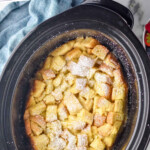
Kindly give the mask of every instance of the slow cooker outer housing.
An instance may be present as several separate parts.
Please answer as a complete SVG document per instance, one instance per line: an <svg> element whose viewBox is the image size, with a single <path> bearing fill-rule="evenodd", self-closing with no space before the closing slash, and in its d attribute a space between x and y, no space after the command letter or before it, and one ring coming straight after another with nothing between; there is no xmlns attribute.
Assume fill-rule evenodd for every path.
<svg viewBox="0 0 150 150"><path fill-rule="evenodd" d="M23 115L25 107L25 102L27 97L27 93L29 89L29 79L32 78L35 72L39 66L40 62L44 60L50 51L51 51L61 44L78 36L85 35L83 36L89 35L101 40L103 44L110 48L118 58L125 69L125 74L127 75L129 88L129 99L131 99L128 104L128 113L130 114L127 119L127 127L124 127L123 131L115 144L114 150L119 150L124 147L125 149L132 150L146 150L149 139L150 127L149 129L150 119L149 101L150 99L149 95L150 81L150 66L148 58L141 44L123 19L116 13L110 10L100 6L95 6L88 4L90 5L82 5L69 10L44 22L30 33L15 50L5 68L0 81L0 122L1 126L0 131L0 144L1 150L12 150L16 149L23 150L31 149L28 138L26 137L23 120ZM116 51L112 50L116 49Z"/></svg>

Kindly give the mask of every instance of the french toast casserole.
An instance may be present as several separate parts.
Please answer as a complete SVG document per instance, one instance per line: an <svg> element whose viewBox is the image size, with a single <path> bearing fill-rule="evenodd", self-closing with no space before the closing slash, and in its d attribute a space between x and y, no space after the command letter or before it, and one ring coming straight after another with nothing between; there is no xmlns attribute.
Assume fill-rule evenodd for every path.
<svg viewBox="0 0 150 150"><path fill-rule="evenodd" d="M113 145L120 130L120 129L125 122L126 110L126 106L128 90L127 84L124 78L120 64L114 55L104 46L97 40L92 37L79 37L74 40L68 42L62 45L51 52L44 62L41 68L36 72L25 108L24 119L26 132L29 137L32 146L34 150L101 150L110 149Z"/></svg>

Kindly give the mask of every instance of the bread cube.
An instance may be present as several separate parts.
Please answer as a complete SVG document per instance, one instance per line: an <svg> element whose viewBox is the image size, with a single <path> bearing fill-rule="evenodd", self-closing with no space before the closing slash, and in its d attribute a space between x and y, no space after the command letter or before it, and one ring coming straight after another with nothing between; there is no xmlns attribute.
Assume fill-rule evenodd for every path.
<svg viewBox="0 0 150 150"><path fill-rule="evenodd" d="M95 79L97 83L105 83L111 85L112 85L112 79L110 78L111 77L105 74L100 72L96 72L94 76L94 80Z"/></svg>
<svg viewBox="0 0 150 150"><path fill-rule="evenodd" d="M83 78L77 78L75 83L77 91L78 90L83 90L85 88L87 81L87 79Z"/></svg>
<svg viewBox="0 0 150 150"><path fill-rule="evenodd" d="M108 54L104 61L104 63L111 67L115 69L118 68L120 68L120 66L115 56L111 53L109 54Z"/></svg>
<svg viewBox="0 0 150 150"><path fill-rule="evenodd" d="M39 115L40 114L46 110L46 106L44 102L42 101L33 106L29 108L30 115L35 116L35 115Z"/></svg>
<svg viewBox="0 0 150 150"><path fill-rule="evenodd" d="M112 125L105 123L107 124L105 124L98 128L98 130L99 134L105 137L110 135L112 133L113 127Z"/></svg>
<svg viewBox="0 0 150 150"><path fill-rule="evenodd" d="M31 136L31 142L35 150L46 150L47 148L47 146L49 142L49 138L44 134L37 136Z"/></svg>
<svg viewBox="0 0 150 150"><path fill-rule="evenodd" d="M67 61L71 60L75 58L79 58L79 57L81 54L81 52L79 48L74 48L74 49L70 51L65 55L67 56L65 56Z"/></svg>
<svg viewBox="0 0 150 150"><path fill-rule="evenodd" d="M107 123L108 123L112 125L117 121L123 121L124 119L124 114L122 113L109 112L107 118Z"/></svg>
<svg viewBox="0 0 150 150"><path fill-rule="evenodd" d="M79 100L82 105L87 111L91 111L91 110L93 106L93 101L94 100L90 99L85 100L83 97L79 96Z"/></svg>
<svg viewBox="0 0 150 150"><path fill-rule="evenodd" d="M69 84L64 80L63 80L61 86L60 84L60 89L63 93L69 86Z"/></svg>
<svg viewBox="0 0 150 150"><path fill-rule="evenodd" d="M77 114L82 108L82 106L79 101L75 96L75 95L69 92L67 92L64 97L64 103L66 106L70 114L73 115Z"/></svg>
<svg viewBox="0 0 150 150"><path fill-rule="evenodd" d="M62 134L62 126L60 121L58 120L54 121L50 123L47 123L46 133L51 140L52 140L58 137Z"/></svg>
<svg viewBox="0 0 150 150"><path fill-rule="evenodd" d="M45 83L39 80L35 80L33 85L32 92L33 96L35 97L39 97L42 93L43 92L46 85L45 84Z"/></svg>
<svg viewBox="0 0 150 150"><path fill-rule="evenodd" d="M92 132L93 136L98 134L98 128L96 126L92 126Z"/></svg>
<svg viewBox="0 0 150 150"><path fill-rule="evenodd" d="M96 140L95 138L91 144L89 145L96 150L105 150L105 145L101 140L100 138L96 138Z"/></svg>
<svg viewBox="0 0 150 150"><path fill-rule="evenodd" d="M108 111L113 111L114 110L114 106L113 103L112 103L106 99L102 97L98 98L100 99L95 99L95 101L94 102L97 108L101 108L102 110L106 111L110 112Z"/></svg>
<svg viewBox="0 0 150 150"><path fill-rule="evenodd" d="M84 55L82 55L79 57L78 64L78 65L86 67L91 68L94 66L95 62L95 60L91 58Z"/></svg>
<svg viewBox="0 0 150 150"><path fill-rule="evenodd" d="M96 68L90 68L89 72L87 76L88 80L89 79L93 78L94 75L97 70Z"/></svg>
<svg viewBox="0 0 150 150"><path fill-rule="evenodd" d="M76 88L76 84L73 85L73 86L69 88L69 91L74 94L76 94L80 92L80 90Z"/></svg>
<svg viewBox="0 0 150 150"><path fill-rule="evenodd" d="M127 95L128 88L123 76L121 69L118 69L113 71L114 77L114 85L113 86L117 88L117 87L120 88L121 87L125 89L125 94Z"/></svg>
<svg viewBox="0 0 150 150"><path fill-rule="evenodd" d="M62 100L63 99L63 95L61 90L59 86L58 88L57 88L53 91L51 93L53 97L54 95L55 100L58 101Z"/></svg>
<svg viewBox="0 0 150 150"><path fill-rule="evenodd" d="M52 56L57 56L64 55L65 54L73 48L75 41L76 40L71 40L73 41L70 41L62 45L57 48L52 52L51 53Z"/></svg>
<svg viewBox="0 0 150 150"><path fill-rule="evenodd" d="M87 76L89 71L89 67L86 66L82 66L84 65L78 63L78 64L72 61L68 63L68 70L74 75L76 75L82 77L86 77Z"/></svg>
<svg viewBox="0 0 150 150"><path fill-rule="evenodd" d="M112 89L110 85L103 83L98 83L100 84L96 83L94 86L94 88L97 94L98 94L102 97L104 97L108 99L112 98L111 97L111 93Z"/></svg>
<svg viewBox="0 0 150 150"><path fill-rule="evenodd" d="M45 94L50 94L53 90L53 85L52 80L46 80L46 85Z"/></svg>
<svg viewBox="0 0 150 150"><path fill-rule="evenodd" d="M124 100L115 100L114 111L114 112L123 113L124 111L124 107L125 103Z"/></svg>
<svg viewBox="0 0 150 150"><path fill-rule="evenodd" d="M91 127L91 125L87 125L82 131L82 133L89 135L88 136L88 140L90 144L93 140L93 139Z"/></svg>
<svg viewBox="0 0 150 150"><path fill-rule="evenodd" d="M104 137L103 141L106 145L107 147L111 147L114 143L116 138L116 134L113 134L107 137Z"/></svg>
<svg viewBox="0 0 150 150"><path fill-rule="evenodd" d="M104 63L102 63L99 68L99 70L107 74L111 77L113 77L113 68L109 66Z"/></svg>
<svg viewBox="0 0 150 150"><path fill-rule="evenodd" d="M126 91L125 87L121 86L122 87L114 87L112 90L112 100L121 100L119 99L125 100L126 96Z"/></svg>
<svg viewBox="0 0 150 150"><path fill-rule="evenodd" d="M94 126L99 127L103 125L104 125L104 124L106 121L106 116L101 116L100 114L96 113L94 116Z"/></svg>
<svg viewBox="0 0 150 150"><path fill-rule="evenodd" d="M42 76L44 80L47 80L55 78L55 74L51 69L48 69L40 71L42 72Z"/></svg>
<svg viewBox="0 0 150 150"><path fill-rule="evenodd" d="M43 131L43 129L35 123L31 121L31 128L34 134L36 135L40 135Z"/></svg>
<svg viewBox="0 0 150 150"><path fill-rule="evenodd" d="M109 51L105 46L101 45L97 45L93 48L92 53L102 60L104 60L106 56L109 52Z"/></svg>
<svg viewBox="0 0 150 150"><path fill-rule="evenodd" d="M69 72L66 76L65 80L67 81L70 86L74 83L75 83L75 76L70 73Z"/></svg>
<svg viewBox="0 0 150 150"><path fill-rule="evenodd" d="M45 103L46 104L55 104L55 100L54 96L53 96L50 94L49 94L45 96L43 100Z"/></svg>
<svg viewBox="0 0 150 150"><path fill-rule="evenodd" d="M68 150L72 150L73 149L74 150L76 148L76 144L77 140L75 136L66 129L62 132L62 136L61 134L62 138L63 138L68 141L67 148Z"/></svg>
<svg viewBox="0 0 150 150"><path fill-rule="evenodd" d="M57 76L53 81L53 83L54 87L58 87L61 83L64 76L63 74L58 74Z"/></svg>
<svg viewBox="0 0 150 150"><path fill-rule="evenodd" d="M35 98L35 100L37 103L41 101L42 101L46 94L45 91L40 95L40 96Z"/></svg>
<svg viewBox="0 0 150 150"><path fill-rule="evenodd" d="M25 127L27 135L31 135L32 131L31 130L31 124L30 119L26 119L25 121L24 119L25 125Z"/></svg>
<svg viewBox="0 0 150 150"><path fill-rule="evenodd" d="M46 122L51 122L57 120L57 106L55 105L48 105L46 111Z"/></svg>
<svg viewBox="0 0 150 150"><path fill-rule="evenodd" d="M82 42L81 44L85 47L88 48L93 48L100 43L95 39L91 37L86 37Z"/></svg>
<svg viewBox="0 0 150 150"><path fill-rule="evenodd" d="M91 89L87 86L87 87L82 90L79 95L85 98L86 100L94 98L95 94L95 91Z"/></svg>
<svg viewBox="0 0 150 150"><path fill-rule="evenodd" d="M52 60L52 57L47 57L43 65L43 69L50 69L51 64Z"/></svg>
<svg viewBox="0 0 150 150"><path fill-rule="evenodd" d="M63 103L60 103L58 107L58 113L59 119L63 121L64 120L67 118L68 118L68 113L67 109Z"/></svg>
<svg viewBox="0 0 150 150"><path fill-rule="evenodd" d="M86 125L86 122L80 119L81 118L77 118L74 120L69 120L67 123L68 130L69 128L72 132L74 129L75 133L77 129L79 132L79 130L83 130Z"/></svg>
<svg viewBox="0 0 150 150"><path fill-rule="evenodd" d="M48 144L48 149L46 150L64 150L64 149L66 146L66 141L64 139L60 138L55 138L52 142L51 140L49 146Z"/></svg>
<svg viewBox="0 0 150 150"><path fill-rule="evenodd" d="M117 134L120 129L123 122L121 121L115 121L114 126L113 124L114 131L113 129L112 134ZM120 118L120 120L121 120L121 119Z"/></svg>
<svg viewBox="0 0 150 150"><path fill-rule="evenodd" d="M88 146L88 136L85 134L77 134L78 143L77 144L78 147L84 147Z"/></svg>
<svg viewBox="0 0 150 150"><path fill-rule="evenodd" d="M37 116L32 116L31 115L30 120L35 123L43 129L47 128L46 127L46 123L44 117L40 115L35 115Z"/></svg>
<svg viewBox="0 0 150 150"><path fill-rule="evenodd" d="M65 66L66 62L63 56L55 56L57 57L53 57L51 67L54 71L59 71Z"/></svg>
<svg viewBox="0 0 150 150"><path fill-rule="evenodd" d="M89 124L92 125L93 121L93 114L84 109L83 109L76 115L79 117L84 121Z"/></svg>
<svg viewBox="0 0 150 150"><path fill-rule="evenodd" d="M76 48L80 48L81 50L85 50L84 44L83 46L82 43L84 40L84 38L82 37L77 37L75 41L74 47Z"/></svg>
<svg viewBox="0 0 150 150"><path fill-rule="evenodd" d="M27 99L26 108L28 108L36 104L34 97L30 95L28 101Z"/></svg>

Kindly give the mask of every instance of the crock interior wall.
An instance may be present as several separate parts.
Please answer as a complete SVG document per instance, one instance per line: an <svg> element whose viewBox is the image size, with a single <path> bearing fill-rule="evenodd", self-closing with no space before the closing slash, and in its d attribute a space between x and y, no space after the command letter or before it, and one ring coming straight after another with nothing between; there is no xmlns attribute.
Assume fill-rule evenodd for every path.
<svg viewBox="0 0 150 150"><path fill-rule="evenodd" d="M12 125L14 140L17 148L22 150L26 150L31 149L31 146L29 140L26 135L25 130L23 118L24 111L25 109L25 105L30 87L30 79L34 77L35 72L39 69L40 65L41 62L47 57L50 52L60 45L79 36L91 36L99 40L100 43L104 45L117 57L121 64L123 69L124 75L128 84L129 90L128 97L127 110L127 121L123 128L122 132L121 133L118 137L113 148L111 149L118 150L119 150L125 146L128 142L133 131L136 121L136 116L138 109L138 94L137 83L133 66L125 50L114 40L102 33L97 31L86 29L88 30L81 29L83 30L75 30L66 32L62 34L56 36L44 43L39 49L35 50L34 54L32 55L26 64L23 68L17 83L12 104Z"/></svg>

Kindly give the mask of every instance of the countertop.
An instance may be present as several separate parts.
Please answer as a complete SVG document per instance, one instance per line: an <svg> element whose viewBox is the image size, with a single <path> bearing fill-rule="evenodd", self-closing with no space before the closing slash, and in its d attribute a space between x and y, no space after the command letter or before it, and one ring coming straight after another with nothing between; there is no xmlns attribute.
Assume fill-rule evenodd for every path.
<svg viewBox="0 0 150 150"><path fill-rule="evenodd" d="M115 1L120 3L129 8L133 14L134 16L134 24L133 31L139 39L141 42L142 43L143 32L144 30L144 26L148 21L150 18L150 0L115 0ZM0 1L0 10L1 10L12 1L14 0L8 0L6 1ZM147 149L148 150L150 150L150 143ZM21 1L23 0L18 0Z"/></svg>

